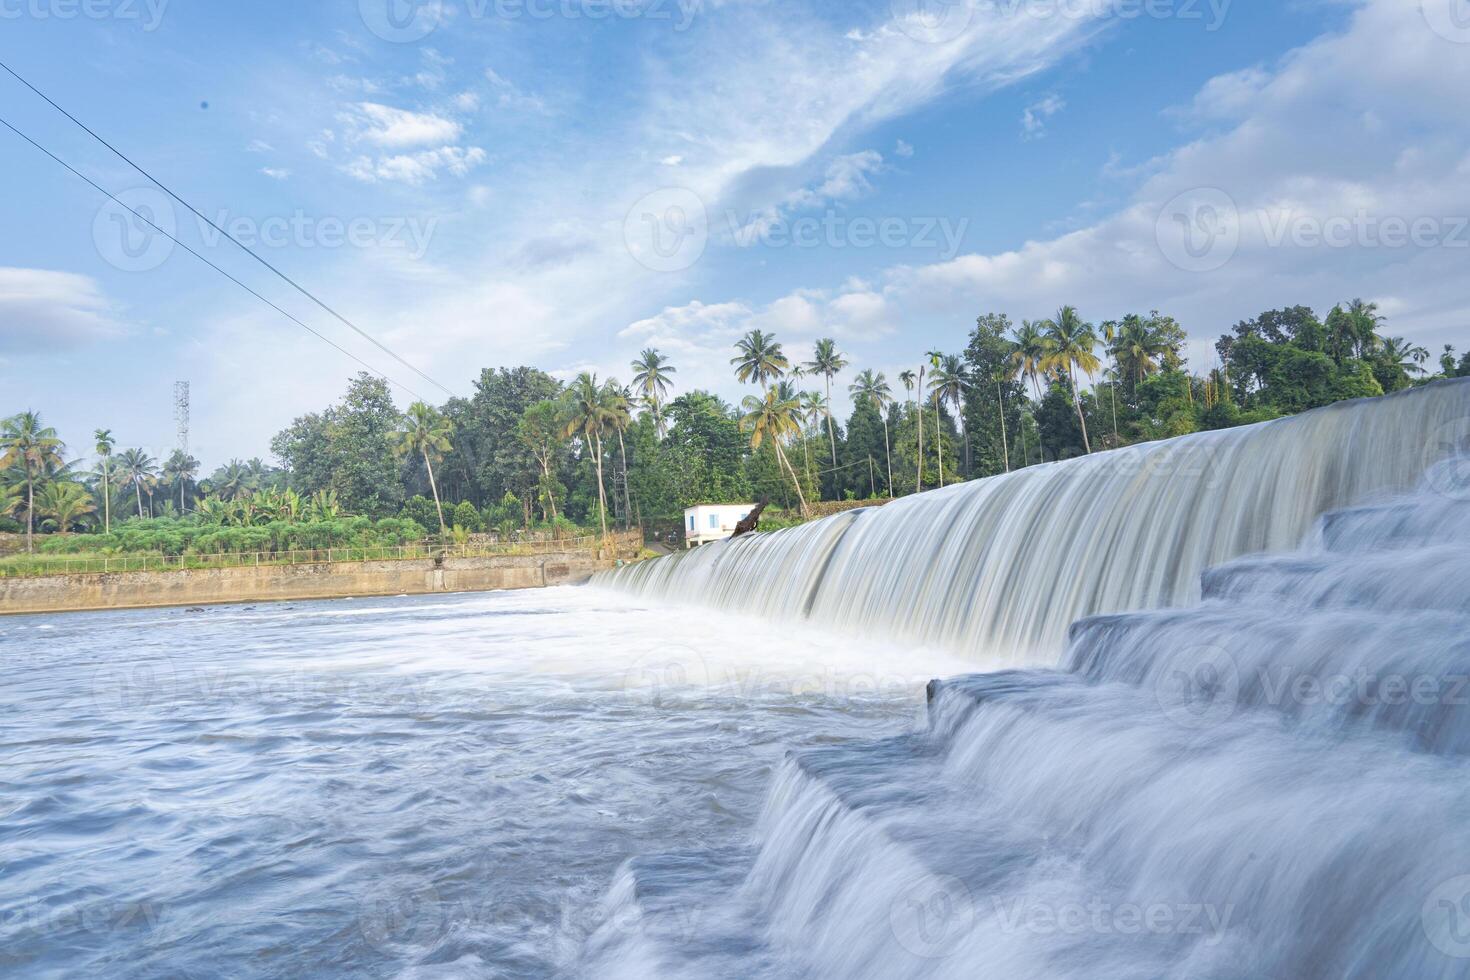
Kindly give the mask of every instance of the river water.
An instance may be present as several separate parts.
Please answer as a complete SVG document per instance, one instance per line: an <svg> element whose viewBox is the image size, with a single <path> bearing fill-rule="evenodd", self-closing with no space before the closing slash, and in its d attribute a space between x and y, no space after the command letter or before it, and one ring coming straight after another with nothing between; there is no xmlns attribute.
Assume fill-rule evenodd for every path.
<svg viewBox="0 0 1470 980"><path fill-rule="evenodd" d="M745 849L771 777L789 749L840 744L908 730L923 713L925 680L964 669L943 655L844 640L582 588L448 597L421 597L0 619L5 674L0 709L0 976L242 976L524 977L597 974L585 951L592 932L695 929L694 922L609 916L606 898L627 859L652 852Z"/></svg>

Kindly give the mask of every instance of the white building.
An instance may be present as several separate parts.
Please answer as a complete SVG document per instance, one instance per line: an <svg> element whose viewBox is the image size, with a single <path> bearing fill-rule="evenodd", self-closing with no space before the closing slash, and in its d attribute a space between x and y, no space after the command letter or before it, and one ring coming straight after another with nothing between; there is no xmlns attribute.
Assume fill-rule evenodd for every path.
<svg viewBox="0 0 1470 980"><path fill-rule="evenodd" d="M712 504L696 506L686 509L684 531L687 548L732 537L737 525L754 509L755 504Z"/></svg>

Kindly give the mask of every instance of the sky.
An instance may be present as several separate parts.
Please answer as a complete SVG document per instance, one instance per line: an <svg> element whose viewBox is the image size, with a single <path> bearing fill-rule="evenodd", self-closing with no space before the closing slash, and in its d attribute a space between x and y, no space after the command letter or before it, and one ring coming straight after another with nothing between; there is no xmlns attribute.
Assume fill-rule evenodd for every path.
<svg viewBox="0 0 1470 980"><path fill-rule="evenodd" d="M98 426L161 457L174 447L173 382L191 382L191 450L208 470L232 457L268 456L272 434L335 400L364 361L393 378L399 404L470 394L482 368L532 363L566 379L585 369L627 380L639 349L656 346L677 366L677 390L706 387L733 401L743 393L729 371L733 340L753 327L774 332L795 360L830 335L854 364L896 375L936 348L958 352L980 313L1039 320L1072 303L1093 323L1158 308L1188 330L1190 368L1208 371L1215 337L1265 309L1369 298L1388 316L1388 330L1431 349L1470 343L1470 0L329 0L224 4L194 0L0 0L0 59L193 205L412 366L393 359L249 258L9 76L0 72L0 117L345 351L334 348L171 243L7 129L0 127L0 414L35 408L83 456Z"/></svg>

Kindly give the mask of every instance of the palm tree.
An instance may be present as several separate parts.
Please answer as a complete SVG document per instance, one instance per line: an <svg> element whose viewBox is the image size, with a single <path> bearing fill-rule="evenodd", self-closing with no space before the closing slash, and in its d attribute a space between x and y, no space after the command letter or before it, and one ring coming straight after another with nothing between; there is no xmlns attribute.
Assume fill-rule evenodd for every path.
<svg viewBox="0 0 1470 980"><path fill-rule="evenodd" d="M231 459L213 481L214 490L222 500L235 500L249 492L252 486L251 474L246 464L237 459Z"/></svg>
<svg viewBox="0 0 1470 980"><path fill-rule="evenodd" d="M875 375L871 369L865 369L849 387L849 391L854 401L870 403L879 414L883 425L885 440L885 456L887 467L888 493L890 498L894 496L892 468L892 459L886 408L892 401L892 393L883 373L879 372Z"/></svg>
<svg viewBox="0 0 1470 980"><path fill-rule="evenodd" d="M849 365L847 361L837 349L834 339L824 338L816 341L812 359L803 366L808 373L823 375L826 387L826 398L828 406L826 418L831 450L831 458L834 471L837 466L837 458L835 444L835 430L830 409L832 379Z"/></svg>
<svg viewBox="0 0 1470 980"><path fill-rule="evenodd" d="M165 480L178 486L180 514L186 512L185 496L188 483L197 476L200 464L198 460L181 450L175 449L163 466L162 474Z"/></svg>
<svg viewBox="0 0 1470 980"><path fill-rule="evenodd" d="M65 533L75 528L87 515L96 513L96 506L86 488L78 483L57 481L44 486L37 497L37 514L44 519L43 524L49 526L58 532Z"/></svg>
<svg viewBox="0 0 1470 980"><path fill-rule="evenodd" d="M98 429L94 431L95 450L99 458L103 484L104 533L110 533L110 459L115 445L115 441L109 429Z"/></svg>
<svg viewBox="0 0 1470 980"><path fill-rule="evenodd" d="M121 467L125 484L132 483L132 494L138 503L138 517L143 517L143 489L150 485L159 472L159 462L142 450L124 450L118 456L118 466ZM153 492L149 490L150 497Z"/></svg>
<svg viewBox="0 0 1470 980"><path fill-rule="evenodd" d="M782 381L777 384L777 400L789 400L795 398L798 402L798 415L813 430L818 428L823 417L829 411L829 402L820 392L814 391L803 392L798 395L788 382ZM802 443L806 470L809 481L815 483L809 444L809 433L803 433Z"/></svg>
<svg viewBox="0 0 1470 980"><path fill-rule="evenodd" d="M780 465L791 477L798 496L802 517L808 516L808 509L799 479L786 457L782 447L783 440L800 432L799 403L779 390L768 390L763 398L748 396L743 400L742 407L745 413L741 420L742 429L750 433L752 451L757 450L766 439L771 441Z"/></svg>
<svg viewBox="0 0 1470 980"><path fill-rule="evenodd" d="M410 405L397 431L391 434L395 451L400 458L418 454L424 461L434 499L442 536L448 535L433 469L433 462L441 460L452 448L453 424L433 407L423 402L416 402Z"/></svg>
<svg viewBox="0 0 1470 980"><path fill-rule="evenodd" d="M643 397L652 409L658 434L661 439L667 435L666 427L661 412L661 405L670 387L670 375L678 372L657 349L649 348L641 352L638 359L630 363L634 372L633 387L641 392Z"/></svg>
<svg viewBox="0 0 1470 980"><path fill-rule="evenodd" d="M1070 383L1075 409L1081 426L1085 452L1091 453L1085 417L1081 406L1076 377L1078 369L1091 376L1099 367L1100 362L1093 352L1099 340L1091 325L1083 321L1074 306L1063 306L1055 318L1043 324L1050 350L1042 365L1044 369L1065 373Z"/></svg>
<svg viewBox="0 0 1470 980"><path fill-rule="evenodd" d="M0 517L11 517L20 510L24 503L23 485L6 485L0 484Z"/></svg>
<svg viewBox="0 0 1470 980"><path fill-rule="evenodd" d="M608 414L608 424L617 433L619 445L624 503L624 529L629 530L631 519L631 504L624 433L631 425L632 419L630 408L631 394L619 385L616 379L609 379L606 385L605 402Z"/></svg>
<svg viewBox="0 0 1470 980"><path fill-rule="evenodd" d="M0 426L0 468L19 467L25 475L27 520L26 541L28 554L34 551L35 483L37 476L44 473L48 466L60 466L63 446L54 429L44 426L39 414L28 410L4 421Z"/></svg>
<svg viewBox="0 0 1470 980"><path fill-rule="evenodd" d="M771 335L755 328L736 343L737 355L730 363L735 366L737 379L743 383L749 383L753 380L762 387L763 392L767 390L769 381L779 378L791 367L779 344Z"/></svg>
<svg viewBox="0 0 1470 980"><path fill-rule="evenodd" d="M1348 316L1353 328L1353 342L1357 356L1361 357L1377 348L1380 340L1377 329L1384 322L1384 318L1379 312L1378 304L1355 298L1349 302L1347 309Z"/></svg>
<svg viewBox="0 0 1470 980"><path fill-rule="evenodd" d="M923 409L922 402L925 370L922 364L917 374L911 371L905 371L900 374L900 379L904 384L907 391L911 394L917 389L919 393L919 399L915 402L918 431L918 455L916 486L916 493L922 492L923 423Z"/></svg>
<svg viewBox="0 0 1470 980"><path fill-rule="evenodd" d="M1382 339L1379 353L1385 362L1402 370L1406 373L1422 374L1426 372L1422 366L1429 356L1427 349L1412 344L1401 337L1387 337Z"/></svg>
<svg viewBox="0 0 1470 980"><path fill-rule="evenodd" d="M582 372L567 389L567 420L564 430L565 437L580 437L593 447L598 485L602 534L605 540L607 536L606 514L607 504L603 472L602 436L607 429L610 415L605 386L598 384L595 374Z"/></svg>
<svg viewBox="0 0 1470 980"><path fill-rule="evenodd" d="M1016 328L1013 339L1014 348L1011 356L1012 378L1023 376L1030 379L1038 402L1043 398L1039 378L1046 370L1044 365L1051 352L1048 340L1039 323L1024 319L1021 326Z"/></svg>
<svg viewBox="0 0 1470 980"><path fill-rule="evenodd" d="M942 431L940 427L940 417L941 405L938 391L933 389L931 381L931 389L933 396L935 415L935 435L940 489L944 487ZM938 373L944 354L937 350L932 350L927 353L931 373ZM920 374L922 388L923 364Z"/></svg>
<svg viewBox="0 0 1470 980"><path fill-rule="evenodd" d="M962 359L956 355L943 355L939 363L935 368L931 380L931 387L937 400L941 402L947 401L954 405L961 424L966 474L971 472L970 450L964 408L964 392L971 385ZM1004 440L1004 417L1002 413L1001 420Z"/></svg>

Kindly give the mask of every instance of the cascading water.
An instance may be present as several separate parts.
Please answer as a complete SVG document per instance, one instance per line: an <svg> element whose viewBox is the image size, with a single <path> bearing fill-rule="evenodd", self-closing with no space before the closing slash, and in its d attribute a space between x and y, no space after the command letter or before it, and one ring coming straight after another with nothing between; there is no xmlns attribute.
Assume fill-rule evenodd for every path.
<svg viewBox="0 0 1470 980"><path fill-rule="evenodd" d="M1465 383L1150 450L1164 461L1205 445L1218 482L1151 469L1125 477L1088 459L932 495L928 499L651 565L619 582L692 598L685 588L710 588L717 603L781 593L779 612L831 617L841 607L870 625L874 602L912 635L946 639L965 650L1042 648L1058 629L1037 619L1059 609L1197 603L1191 607L1089 616L1072 625L1060 668L990 673L932 683L927 727L897 738L792 752L776 774L751 848L642 858L626 864L606 900L606 922L585 951L587 976L1128 978L1470 978L1470 465L1466 397ZM1001 593L1019 602L1047 567L1064 584L1054 596L1030 597L1019 614L987 606ZM1294 532L1296 552L1238 558L1198 575L1205 562L1287 544ZM861 583L859 562L886 553L867 567L896 594ZM807 561L798 578L770 565L795 553ZM1078 507L1100 526L1078 541ZM1044 500L1062 516L1043 522Z"/></svg>
<svg viewBox="0 0 1470 980"><path fill-rule="evenodd" d="M1409 489L1423 472L1470 434L1470 380L1438 383L1379 399L1342 403L1291 418L1119 449L934 491L783 531L724 542L606 574L599 583L651 597L699 603L771 617L802 617L835 629L949 649L989 666L1052 663L1072 621L1092 614L1191 604L1199 599L1201 571L1240 556L1295 548L1322 514Z"/></svg>

